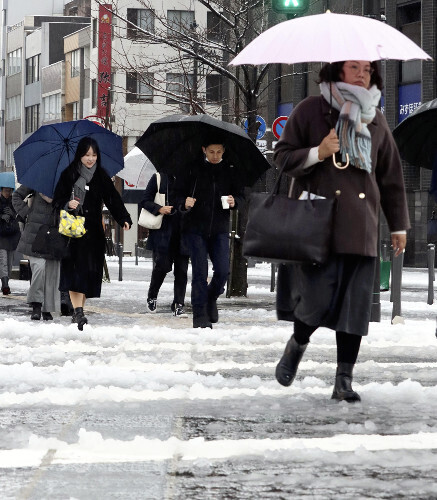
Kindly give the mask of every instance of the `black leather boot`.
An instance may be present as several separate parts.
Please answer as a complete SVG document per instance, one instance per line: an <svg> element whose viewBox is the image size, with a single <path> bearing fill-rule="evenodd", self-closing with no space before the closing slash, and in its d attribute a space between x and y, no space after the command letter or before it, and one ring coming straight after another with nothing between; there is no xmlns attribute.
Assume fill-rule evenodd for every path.
<svg viewBox="0 0 437 500"><path fill-rule="evenodd" d="M337 367L334 390L331 399L335 399L339 401L356 402L361 400L360 396L352 389L352 382L353 378L352 374L354 366L354 363L349 363L339 362Z"/></svg>
<svg viewBox="0 0 437 500"><path fill-rule="evenodd" d="M42 312L42 319L45 321L49 321L53 320L53 317L51 313L49 312Z"/></svg>
<svg viewBox="0 0 437 500"><path fill-rule="evenodd" d="M217 299L210 296L208 297L207 308L207 314L209 319L211 323L217 323L219 319L217 304Z"/></svg>
<svg viewBox="0 0 437 500"><path fill-rule="evenodd" d="M41 311L42 303L37 302L33 302L31 303L32 307L32 313L30 319L33 320L40 320L41 318Z"/></svg>
<svg viewBox="0 0 437 500"><path fill-rule="evenodd" d="M293 335L287 343L285 349L284 353L276 368L275 375L278 382L284 386L290 386L294 380L296 375L299 364L308 345L308 343L303 345L297 343Z"/></svg>
<svg viewBox="0 0 437 500"><path fill-rule="evenodd" d="M74 317L74 322L76 322L80 331L83 331L83 326L89 322L84 314L82 306L74 309L74 314L73 319Z"/></svg>
<svg viewBox="0 0 437 500"><path fill-rule="evenodd" d="M9 295L10 293L10 288L8 284L8 280L9 280L8 276L6 276L1 278L2 287L2 291L3 295Z"/></svg>
<svg viewBox="0 0 437 500"><path fill-rule="evenodd" d="M206 309L206 306L198 307L200 306L193 306L193 328L212 328L212 326L211 322L208 317Z"/></svg>

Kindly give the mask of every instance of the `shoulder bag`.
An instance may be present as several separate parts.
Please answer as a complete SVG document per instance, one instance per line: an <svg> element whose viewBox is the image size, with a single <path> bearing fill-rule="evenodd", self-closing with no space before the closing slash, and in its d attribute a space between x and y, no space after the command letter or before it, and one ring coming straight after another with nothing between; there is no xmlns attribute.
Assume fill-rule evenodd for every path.
<svg viewBox="0 0 437 500"><path fill-rule="evenodd" d="M163 218L163 214L154 215L146 209L142 208L138 222L140 226L150 229L160 229L162 222ZM156 172L157 184L157 191L154 200L155 203L162 206L165 206L165 194L159 193L160 185L160 174Z"/></svg>
<svg viewBox="0 0 437 500"><path fill-rule="evenodd" d="M42 224L39 229L31 246L32 252L39 254L40 257L51 260L60 260L69 256L69 238L59 233L56 217L56 213L53 211L53 220L51 224Z"/></svg>
<svg viewBox="0 0 437 500"><path fill-rule="evenodd" d="M325 263L329 257L334 214L336 199L313 199L308 195L307 200L298 200L290 198L293 182L287 195L279 194L279 188L284 169L284 165L281 170L271 193L252 193L250 199L247 225L243 241L243 255L269 262L280 263L303 262L319 264Z"/></svg>

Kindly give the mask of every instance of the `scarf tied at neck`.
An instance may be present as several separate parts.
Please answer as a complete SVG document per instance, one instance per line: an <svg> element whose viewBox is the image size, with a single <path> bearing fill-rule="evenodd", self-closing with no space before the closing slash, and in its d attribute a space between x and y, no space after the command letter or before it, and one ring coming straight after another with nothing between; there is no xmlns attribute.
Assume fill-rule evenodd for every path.
<svg viewBox="0 0 437 500"><path fill-rule="evenodd" d="M346 154L348 154L350 163L356 167L371 173L372 169L371 154L371 136L367 126L373 119L376 113L376 106L378 105L381 95L380 90L374 85L369 89L355 85L348 84L343 82L331 82L331 87L326 81L320 84L321 93L325 100L331 104L331 92L332 94L332 106L340 112L339 117L335 129L340 141L340 151L343 163L347 161Z"/></svg>

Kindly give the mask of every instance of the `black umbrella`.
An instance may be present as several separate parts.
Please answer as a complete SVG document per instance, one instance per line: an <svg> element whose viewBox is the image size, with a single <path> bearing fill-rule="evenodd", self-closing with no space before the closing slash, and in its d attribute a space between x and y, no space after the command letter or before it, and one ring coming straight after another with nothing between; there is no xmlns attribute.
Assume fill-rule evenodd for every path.
<svg viewBox="0 0 437 500"><path fill-rule="evenodd" d="M429 169L432 169L437 155L437 98L421 105L398 125L393 131L393 135L398 146L401 157L411 164Z"/></svg>
<svg viewBox="0 0 437 500"><path fill-rule="evenodd" d="M234 124L223 122L205 114L199 115L183 115L179 114L162 118L152 123L136 143L137 147L142 150L159 172L177 175L188 165L202 157L202 147L209 139L225 145L224 158L237 169L239 181L245 186L252 186L270 166L266 159L243 129Z"/></svg>

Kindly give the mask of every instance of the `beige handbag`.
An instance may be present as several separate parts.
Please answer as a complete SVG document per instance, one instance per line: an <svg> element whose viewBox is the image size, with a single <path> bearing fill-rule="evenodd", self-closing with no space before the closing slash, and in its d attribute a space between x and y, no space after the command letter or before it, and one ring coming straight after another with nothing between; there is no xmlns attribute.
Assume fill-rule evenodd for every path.
<svg viewBox="0 0 437 500"><path fill-rule="evenodd" d="M142 209L139 217L138 224L141 226L150 229L160 229L162 224L163 214L154 215L150 212L143 208ZM165 194L159 193L160 185L160 180L161 178L159 173L156 173L157 183L157 192L155 196L154 202L159 205L165 206Z"/></svg>

